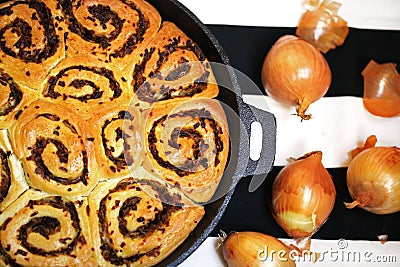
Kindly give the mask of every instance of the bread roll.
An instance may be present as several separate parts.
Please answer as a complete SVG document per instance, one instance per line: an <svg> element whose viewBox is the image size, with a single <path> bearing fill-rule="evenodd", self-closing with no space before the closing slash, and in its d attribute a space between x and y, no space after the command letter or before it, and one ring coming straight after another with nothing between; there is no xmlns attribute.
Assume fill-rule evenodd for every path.
<svg viewBox="0 0 400 267"><path fill-rule="evenodd" d="M227 162L229 151L229 132L225 114L218 100L204 98L178 102L173 105L156 104L149 112L146 121L146 126L144 136L146 159L145 167L148 171L156 174L162 179L179 188L193 200L199 202L206 202L212 197L223 174Z"/></svg>
<svg viewBox="0 0 400 267"><path fill-rule="evenodd" d="M33 0L31 1L11 1L0 5L0 45L0 68L4 69L12 77L18 82L31 88L37 90L45 78L49 70L61 60L65 55L65 49L64 38L65 28L60 25L62 17L58 9L56 0L49 0L43 1Z"/></svg>
<svg viewBox="0 0 400 267"><path fill-rule="evenodd" d="M175 24L161 17L167 10L157 10L145 0L19 0L0 4L0 266L150 266L159 264L181 244L195 228L206 212L202 205L212 198L219 184L229 157L229 131L226 116L220 103L214 99L220 92L212 66L199 46Z"/></svg>
<svg viewBox="0 0 400 267"><path fill-rule="evenodd" d="M87 215L87 199L83 198L79 198L73 201L57 196L50 196L44 193L33 190L28 190L22 195L10 206L6 210L0 218L0 249L2 256L0 259L0 265L45 267L52 266L97 266L96 262L93 256L92 245L88 216Z"/></svg>
<svg viewBox="0 0 400 267"><path fill-rule="evenodd" d="M213 97L217 96L219 90L214 77L210 66L205 56L197 44L195 43L178 28L174 23L166 21L152 40L151 44L141 55L139 59L126 67L124 71L128 77L132 77L131 86L142 108L147 108L156 102L167 102L171 99L188 99L194 97Z"/></svg>
<svg viewBox="0 0 400 267"><path fill-rule="evenodd" d="M28 183L34 188L53 194L64 196L74 196L87 195L93 188L97 184L98 176L93 148L93 143L88 134L88 126L82 118L67 106L41 100L32 103L28 108L23 111L14 125L10 128L10 137L12 146L16 155L22 162Z"/></svg>
<svg viewBox="0 0 400 267"><path fill-rule="evenodd" d="M200 206L186 206L185 201L178 193L169 191L169 187L150 179L136 179L131 177L121 180L111 180L100 183L89 197L90 209L90 219L93 231L93 237L99 266L151 266L159 262L171 253L186 238L199 222L204 214L204 208Z"/></svg>

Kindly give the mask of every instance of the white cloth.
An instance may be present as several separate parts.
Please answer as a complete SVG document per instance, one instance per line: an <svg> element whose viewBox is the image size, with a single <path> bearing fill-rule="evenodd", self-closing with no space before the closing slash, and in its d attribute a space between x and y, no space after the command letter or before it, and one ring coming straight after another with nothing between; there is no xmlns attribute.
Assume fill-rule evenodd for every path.
<svg viewBox="0 0 400 267"><path fill-rule="evenodd" d="M376 135L378 140L377 146L395 146L400 147L400 117L390 118L384 118L372 115L363 106L362 98L345 96L339 97L324 97L314 103L312 103L306 113L312 115L312 119L305 121L301 121L300 117L293 115L296 108L283 105L275 101L269 97L256 95L243 95L245 102L261 109L267 110L271 112L275 115L277 123L277 148L274 165L277 166L284 166L288 163L287 158L297 158L311 151L320 150L323 154L322 163L327 168L346 167L350 159L348 153L357 146L363 145L367 137L371 135ZM256 144L254 147L261 146Z"/></svg>
<svg viewBox="0 0 400 267"><path fill-rule="evenodd" d="M200 0L181 0L179 1L192 11L203 23L208 24L244 25L251 26L269 26L296 27L304 10L301 0L248 0L244 1L240 0ZM336 0L336 2L343 3L338 13L341 17L347 21L349 26L356 28L400 30L400 0Z"/></svg>

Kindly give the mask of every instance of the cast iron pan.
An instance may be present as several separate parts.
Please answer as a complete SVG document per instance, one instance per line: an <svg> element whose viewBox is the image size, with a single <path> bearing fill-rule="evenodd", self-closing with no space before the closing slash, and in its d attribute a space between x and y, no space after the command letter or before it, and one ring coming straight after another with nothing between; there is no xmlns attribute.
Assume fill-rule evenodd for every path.
<svg viewBox="0 0 400 267"><path fill-rule="evenodd" d="M192 233L173 253L156 266L175 266L181 263L200 246L217 224L224 212L229 202L237 182L243 177L267 174L270 170L274 161L276 138L276 124L274 116L270 113L251 106L243 102L241 91L242 79L238 79L237 74L230 66L229 60L222 47L209 29L191 12L176 0L148 0L158 10L164 20L173 22L194 41L198 44L210 62L222 63L218 68L213 70L220 88L218 99L222 104L235 112L237 116L231 116L227 112L231 143L229 161L217 193L221 190L227 190L223 196L210 203L205 205L206 214ZM251 124L256 121L260 122L262 129L262 148L259 161L250 160L249 149L250 142L249 140Z"/></svg>

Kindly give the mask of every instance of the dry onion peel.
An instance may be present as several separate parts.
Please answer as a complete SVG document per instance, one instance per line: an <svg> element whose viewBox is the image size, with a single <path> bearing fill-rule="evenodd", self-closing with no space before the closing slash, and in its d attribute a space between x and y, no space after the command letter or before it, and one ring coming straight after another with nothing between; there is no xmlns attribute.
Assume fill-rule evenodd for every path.
<svg viewBox="0 0 400 267"><path fill-rule="evenodd" d="M264 61L262 69L262 80L264 88L269 96L281 103L292 106L296 106L297 115L306 120L311 118L311 114L305 114L310 104L316 101L325 95L328 90L331 83L331 70L325 58L316 48L306 41L299 38L293 35L285 35L278 39L269 51Z"/></svg>
<svg viewBox="0 0 400 267"><path fill-rule="evenodd" d="M315 151L304 155L300 158L284 167L276 177L272 187L272 203L273 215L278 224L287 232L287 234L296 240L298 244L307 240L324 224L331 212L334 206L336 194L335 187L331 177L328 172L322 164L322 151Z"/></svg>
<svg viewBox="0 0 400 267"><path fill-rule="evenodd" d="M349 29L346 21L340 17L337 13L341 5L340 3L329 0L323 0L320 4L319 1L306 1L309 8L302 16L296 30L296 35L309 42L320 50L321 52L326 53L330 50L342 45L344 42L349 32Z"/></svg>
<svg viewBox="0 0 400 267"><path fill-rule="evenodd" d="M369 148L374 147L375 147L376 143L377 143L377 139L375 135L370 135L366 140L363 147L358 147L354 149L350 152L351 156L351 158L353 158L363 151Z"/></svg>
<svg viewBox="0 0 400 267"><path fill-rule="evenodd" d="M400 149L397 147L388 147L378 146L364 149L353 158L348 167L347 174L347 186L351 196L354 201L350 203L344 203L347 208L360 207L372 213L379 214L390 214L400 211Z"/></svg>
<svg viewBox="0 0 400 267"><path fill-rule="evenodd" d="M235 267L250 266L255 267L259 266L270 267L295 267L296 265L294 261L290 257L290 250L283 242L272 236L257 232L249 232L232 232L223 240L223 256L229 267Z"/></svg>
<svg viewBox="0 0 400 267"><path fill-rule="evenodd" d="M362 72L362 76L364 77L364 92L363 99L364 107L371 113L377 116L386 117L394 117L400 115L400 76L396 69L396 64L390 63L379 64L372 60L367 65Z"/></svg>

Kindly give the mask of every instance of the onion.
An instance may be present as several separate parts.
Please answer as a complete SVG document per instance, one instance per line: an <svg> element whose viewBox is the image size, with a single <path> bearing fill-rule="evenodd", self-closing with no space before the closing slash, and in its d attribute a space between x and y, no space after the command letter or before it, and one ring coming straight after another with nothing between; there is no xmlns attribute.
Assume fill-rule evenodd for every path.
<svg viewBox="0 0 400 267"><path fill-rule="evenodd" d="M322 52L326 53L330 50L335 48L343 44L349 32L349 29L345 20L344 20L337 14L341 4L337 2L329 0L317 1L312 1L308 0L309 9L303 15L296 30L296 35L312 44Z"/></svg>
<svg viewBox="0 0 400 267"><path fill-rule="evenodd" d="M233 267L252 266L276 267L280 266L291 267L297 266L296 265L292 258L291 260L289 248L282 242L274 237L266 234L255 232L232 232L223 242L223 256L229 267Z"/></svg>
<svg viewBox="0 0 400 267"><path fill-rule="evenodd" d="M324 224L331 212L335 202L336 192L334 184L331 177L322 164L322 151L315 151L305 155L286 166L280 171L275 180L272 187L272 206L274 218L281 227L292 237L297 241L303 241L308 239Z"/></svg>
<svg viewBox="0 0 400 267"><path fill-rule="evenodd" d="M377 116L386 117L394 117L400 115L400 76L396 69L396 64L392 63L377 64L375 61L371 60L362 72L364 79L364 92L363 99L364 107L371 113Z"/></svg>
<svg viewBox="0 0 400 267"><path fill-rule="evenodd" d="M400 149L397 147L382 147L384 146L370 147L366 146L365 149L358 150L359 153L352 159L348 167L347 174L347 186L351 196L354 201L351 203L343 203L349 208L360 207L372 213L379 214L388 214L400 211Z"/></svg>
<svg viewBox="0 0 400 267"><path fill-rule="evenodd" d="M296 106L297 115L306 120L311 118L311 115L305 113L311 103L316 101L325 95L331 83L331 73L329 65L322 54L311 44L293 35L285 35L277 40L268 53L264 61L262 69L262 82L267 94L277 101L287 105Z"/></svg>

